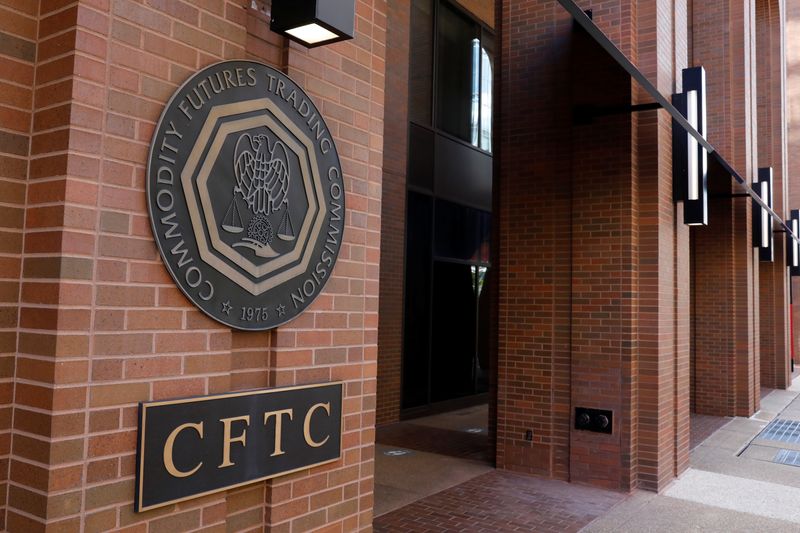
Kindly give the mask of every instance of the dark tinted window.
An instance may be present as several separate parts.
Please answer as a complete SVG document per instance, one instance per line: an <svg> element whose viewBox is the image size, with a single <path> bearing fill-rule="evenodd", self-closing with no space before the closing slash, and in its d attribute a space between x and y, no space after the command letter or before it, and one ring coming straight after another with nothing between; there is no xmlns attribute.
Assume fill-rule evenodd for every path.
<svg viewBox="0 0 800 533"><path fill-rule="evenodd" d="M436 199L434 252L436 257L450 259L475 262L486 261L483 256L488 254L488 238L490 213L469 207L442 200Z"/></svg>
<svg viewBox="0 0 800 533"><path fill-rule="evenodd" d="M472 142L476 133L479 98L478 90L480 83L480 27L444 2L439 7L437 45L436 112L436 126L441 129L467 142Z"/></svg>
<svg viewBox="0 0 800 533"><path fill-rule="evenodd" d="M434 268L433 321L431 352L431 398L434 403L475 393L476 347L476 298L473 272L475 268L469 265L436 261Z"/></svg>
<svg viewBox="0 0 800 533"><path fill-rule="evenodd" d="M478 142L474 144L487 151L492 152L492 119L493 101L492 97L493 89L494 61L494 36L484 29L482 33L481 52L481 71L480 94L480 121L478 138Z"/></svg>

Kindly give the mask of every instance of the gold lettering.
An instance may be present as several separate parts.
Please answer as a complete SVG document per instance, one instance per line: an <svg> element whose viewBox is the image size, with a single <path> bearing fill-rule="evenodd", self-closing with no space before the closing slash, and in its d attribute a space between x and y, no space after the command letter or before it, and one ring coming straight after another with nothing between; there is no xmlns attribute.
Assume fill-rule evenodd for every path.
<svg viewBox="0 0 800 533"><path fill-rule="evenodd" d="M268 423L270 417L275 416L275 428L274 451L270 456L277 456L286 453L281 449L282 433L282 415L288 415L291 421L293 417L293 409L289 409L286 409L268 412L264 412L264 425Z"/></svg>
<svg viewBox="0 0 800 533"><path fill-rule="evenodd" d="M244 421L248 427L250 423L250 418L248 414L244 416L233 417L222 419L220 419L224 427L223 440L223 461L217 468L223 468L235 465L230 459L231 444L235 442L240 442L244 448L246 445L246 429L243 429L242 433L236 437L231 437L231 427L233 422Z"/></svg>
<svg viewBox="0 0 800 533"><path fill-rule="evenodd" d="M180 101L178 105L179 108L190 121L192 117L192 116L188 109L188 106L185 101Z"/></svg>
<svg viewBox="0 0 800 533"><path fill-rule="evenodd" d="M329 439L330 435L326 436L322 441L317 442L312 439L310 431L311 420L313 415L316 410L321 408L325 410L328 416L330 416L330 403L318 403L311 407L305 416L304 425L304 437L306 442L309 446L317 448L324 445Z"/></svg>
<svg viewBox="0 0 800 533"><path fill-rule="evenodd" d="M189 471L182 471L177 469L174 463L173 454L174 443L179 434L184 430L190 428L197 432L201 440L203 437L203 422L198 423L187 423L179 426L171 432L166 441L163 451L163 458L165 466L169 474L177 478L183 478L191 476L199 470L203 463L202 461Z"/></svg>

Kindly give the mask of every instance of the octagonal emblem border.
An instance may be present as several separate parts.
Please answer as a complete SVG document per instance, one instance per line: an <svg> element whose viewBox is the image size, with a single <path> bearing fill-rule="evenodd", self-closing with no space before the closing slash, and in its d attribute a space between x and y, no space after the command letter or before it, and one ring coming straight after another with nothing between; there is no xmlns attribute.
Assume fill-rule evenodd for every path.
<svg viewBox="0 0 800 533"><path fill-rule="evenodd" d="M162 260L177 286L203 313L224 324L241 330L267 330L297 318L322 291L336 263L344 235L345 191L340 159L330 130L310 97L284 73L255 61L234 60L213 64L195 73L177 89L163 110L151 140L146 176L147 200L151 226ZM278 209L285 209L284 217L294 213L298 221L289 225L292 247L275 253L266 242L253 242L252 250L269 249L263 256L240 248L221 237L218 198L208 187L211 180L233 179L230 173L236 173L231 203L242 203L254 210L252 198L261 198L268 215L277 195ZM223 150L231 151L231 138L264 127L296 161L294 167L267 152L250 155L249 198L245 197L235 157L230 169L221 163ZM293 186L306 205L302 213L291 212L288 195Z"/></svg>

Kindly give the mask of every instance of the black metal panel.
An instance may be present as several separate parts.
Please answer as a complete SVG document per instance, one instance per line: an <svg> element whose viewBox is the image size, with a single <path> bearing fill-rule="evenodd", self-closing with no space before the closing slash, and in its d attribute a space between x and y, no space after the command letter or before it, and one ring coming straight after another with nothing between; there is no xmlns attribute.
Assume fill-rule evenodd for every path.
<svg viewBox="0 0 800 533"><path fill-rule="evenodd" d="M688 179L688 151L687 134L674 119L672 122L672 146L673 198L675 202L684 202L688 195L687 189ZM683 115L687 115L687 95L683 93L672 94L672 102L676 109Z"/></svg>
<svg viewBox="0 0 800 533"><path fill-rule="evenodd" d="M266 389L174 400L140 403L136 479L135 510L139 512L300 470L341 458L342 404L343 387L341 383L275 389Z"/></svg>
<svg viewBox="0 0 800 533"><path fill-rule="evenodd" d="M697 174L690 178L698 181L699 198L695 199L687 198L684 203L684 223L691 225L708 225L708 151L698 142L695 147L697 151L696 170ZM706 112L706 75L703 67L683 68L682 75L683 89L685 94L693 90L696 95L696 123L697 131L706 139L708 135L706 128L707 121ZM685 133L687 140L691 137Z"/></svg>
<svg viewBox="0 0 800 533"><path fill-rule="evenodd" d="M352 38L354 34L355 0L318 0L316 7L317 20L330 29L334 29L338 33L346 35Z"/></svg>
<svg viewBox="0 0 800 533"><path fill-rule="evenodd" d="M407 181L408 185L414 188L424 190L432 193L434 188L434 141L435 135L433 131L427 128L422 127L412 123L409 129L409 148L408 171Z"/></svg>
<svg viewBox="0 0 800 533"><path fill-rule="evenodd" d="M485 250L484 245L488 237L488 230L491 216L488 212L442 200L436 200L434 240L434 253L436 258L451 259L475 263L484 261Z"/></svg>
<svg viewBox="0 0 800 533"><path fill-rule="evenodd" d="M575 429L600 433L613 434L613 412L610 410L605 410L575 407L575 420L574 425Z"/></svg>
<svg viewBox="0 0 800 533"><path fill-rule="evenodd" d="M762 262L772 262L774 259L774 236L772 227L773 219L772 215L755 202L753 202L752 217L753 215L753 246L759 249L759 257ZM758 169L758 180L754 182L753 187L757 192L761 192L762 186L765 190L761 194L762 198L771 209L774 205L773 180L773 169L769 167Z"/></svg>
<svg viewBox="0 0 800 533"><path fill-rule="evenodd" d="M673 151L673 199L684 203L684 223L688 225L708 225L708 159L706 150L673 119L672 123ZM672 104L691 124L696 125L699 131L705 135L705 74L702 66L683 70L684 92L672 95Z"/></svg>
<svg viewBox="0 0 800 533"><path fill-rule="evenodd" d="M800 245L787 233L786 237L787 255L787 265L790 267L790 276L800 276ZM794 234L796 235L800 234L800 210L794 209L790 212L791 217L789 223L793 229Z"/></svg>
<svg viewBox="0 0 800 533"><path fill-rule="evenodd" d="M274 32L287 35L291 39L297 40L309 48L325 45L344 40L352 39L354 35L355 0L273 0L271 7L270 29ZM337 35L338 37L316 43L306 43L286 33L289 30L315 23L327 29Z"/></svg>
<svg viewBox="0 0 800 533"><path fill-rule="evenodd" d="M492 157L488 154L445 136L437 133L435 143L436 156L435 161L435 190L437 198L441 198L491 212L492 206Z"/></svg>
<svg viewBox="0 0 800 533"><path fill-rule="evenodd" d="M270 21L274 31L278 29L282 31L305 24L316 18L317 0L276 0L272 2L270 13Z"/></svg>

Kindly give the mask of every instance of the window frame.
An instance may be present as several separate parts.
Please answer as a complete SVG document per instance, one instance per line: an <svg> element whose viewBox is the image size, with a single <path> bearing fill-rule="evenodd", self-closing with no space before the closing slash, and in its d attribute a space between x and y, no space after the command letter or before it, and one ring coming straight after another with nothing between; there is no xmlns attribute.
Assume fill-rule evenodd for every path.
<svg viewBox="0 0 800 533"><path fill-rule="evenodd" d="M480 133L483 123L483 115L481 110L484 99L480 98L478 106L478 145L474 144L448 132L437 125L439 69L438 55L439 45L439 29L440 11L443 3L473 23L476 33L480 35L479 41L480 49L484 50L484 41L487 36L490 36L495 48L497 43L495 30L455 1L448 0L430 0L433 8L432 13L433 22L431 26L432 35L431 42L430 58L432 67L430 93L430 107L429 112L430 124L422 124L413 120L409 120L418 126L427 128L437 133L491 156L493 152L493 146L488 150L480 146ZM478 88L482 87L483 81L483 69L479 67ZM492 68L494 77L494 60L496 56L496 50L492 49ZM494 90L492 90L492 105L494 106ZM490 122L494 114L494 107L490 116ZM494 144L491 139L490 145ZM492 127L492 138L494 133Z"/></svg>

